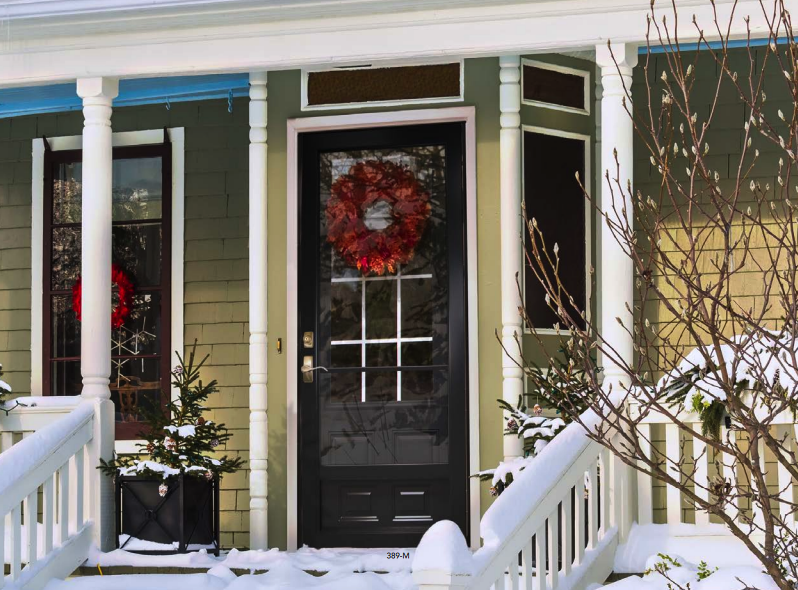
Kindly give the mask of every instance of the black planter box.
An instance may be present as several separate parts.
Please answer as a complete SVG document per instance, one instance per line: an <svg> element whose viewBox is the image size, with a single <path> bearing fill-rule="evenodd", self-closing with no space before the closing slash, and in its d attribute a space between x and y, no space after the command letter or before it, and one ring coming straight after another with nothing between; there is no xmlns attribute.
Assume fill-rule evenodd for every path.
<svg viewBox="0 0 798 590"><path fill-rule="evenodd" d="M140 476L117 476L116 481L116 546L123 549L131 538L162 544L177 545L177 549L127 549L136 553L155 554L183 553L204 548L215 555L219 556L219 490L218 477L211 480L180 475L165 480L158 478L148 478ZM164 482L169 488L164 498L160 496L158 489ZM120 547L120 535L130 536Z"/></svg>

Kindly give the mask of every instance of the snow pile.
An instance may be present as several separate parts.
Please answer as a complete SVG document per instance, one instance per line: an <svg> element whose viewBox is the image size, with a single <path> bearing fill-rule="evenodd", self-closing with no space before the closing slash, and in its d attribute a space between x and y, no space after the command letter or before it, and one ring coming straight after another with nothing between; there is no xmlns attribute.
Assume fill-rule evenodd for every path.
<svg viewBox="0 0 798 590"><path fill-rule="evenodd" d="M594 587L609 590L672 590L674 587L664 575L685 588L689 586L690 590L746 590L753 587L759 590L778 590L772 579L761 571L761 567L747 566L734 566L717 569L711 561L703 568L690 563L678 555L670 554L673 562L669 563L661 556L653 555L647 561L650 571L642 576L632 576L608 585ZM665 575L653 570L656 564L667 564ZM703 557L703 550L695 555Z"/></svg>
<svg viewBox="0 0 798 590"><path fill-rule="evenodd" d="M709 563L722 568L733 566L757 566L759 563L741 541L735 537L721 524L698 525L688 524L669 525L665 524L639 525L635 523L631 528L627 542L618 546L615 555L613 571L617 573L639 573L646 570L649 557L658 553L673 555L683 555L698 556Z"/></svg>
<svg viewBox="0 0 798 590"><path fill-rule="evenodd" d="M64 581L60 580L51 580L44 590L173 590L177 587L189 588L193 590L261 590L282 588L295 590L309 588L320 590L417 590L408 572L386 574L364 573L356 573L342 569L319 576L309 574L293 566L289 563L284 563L264 574L237 576L225 566L215 566L205 574L147 574L131 575L79 577Z"/></svg>
<svg viewBox="0 0 798 590"><path fill-rule="evenodd" d="M693 411L699 403L707 407L714 401L726 400L726 392L718 378L722 367L735 383L747 383L748 387L754 386L753 380L773 385L777 384L789 391L794 391L798 385L798 367L789 360L798 353L798 340L788 333L766 331L762 333L733 336L729 344L723 344L718 347L706 345L694 349L678 364L677 368L661 378L657 386L660 391L681 381L689 381L691 386L686 395L684 404L687 411Z"/></svg>
<svg viewBox="0 0 798 590"><path fill-rule="evenodd" d="M193 553L165 555L142 555L119 549L106 553L101 552L95 547L91 547L86 565L90 567L110 567L115 566L209 568L220 565L232 569L244 569L252 571L270 570L283 565L288 564L300 570L323 572L330 572L338 569L353 572L378 572L409 573L415 549L359 549L347 548L317 549L306 547L290 553L277 549L240 551L232 548L227 554L216 557L203 550ZM388 554L410 554L410 559L389 559ZM135 539L130 542L142 542Z"/></svg>
<svg viewBox="0 0 798 590"><path fill-rule="evenodd" d="M412 570L416 572L421 571L440 570L455 574L471 574L473 570L473 559L464 537L458 526L452 521L444 520L436 523L425 533L419 545L412 563Z"/></svg>

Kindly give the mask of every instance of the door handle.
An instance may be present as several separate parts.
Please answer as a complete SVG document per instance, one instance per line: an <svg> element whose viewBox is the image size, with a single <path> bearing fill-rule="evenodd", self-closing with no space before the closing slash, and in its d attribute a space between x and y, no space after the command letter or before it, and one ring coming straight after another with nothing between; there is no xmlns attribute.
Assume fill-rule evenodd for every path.
<svg viewBox="0 0 798 590"><path fill-rule="evenodd" d="M313 356L304 356L303 360L303 364L301 370L303 377L303 382L308 383L312 383L314 380L314 372L320 370L328 373L328 368L321 366L313 367Z"/></svg>

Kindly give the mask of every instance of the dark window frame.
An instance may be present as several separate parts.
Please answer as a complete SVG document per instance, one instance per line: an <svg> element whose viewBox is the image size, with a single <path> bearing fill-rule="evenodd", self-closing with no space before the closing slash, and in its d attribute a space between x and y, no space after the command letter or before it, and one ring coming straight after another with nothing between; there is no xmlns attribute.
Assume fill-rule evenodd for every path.
<svg viewBox="0 0 798 590"><path fill-rule="evenodd" d="M113 159L162 158L162 208L160 221L161 227L161 267L160 286L150 286L137 289L138 293L161 293L161 342L159 355L135 355L135 358L152 358L159 356L161 386L160 391L161 406L165 411L171 395L171 349L172 233L172 147L167 138L164 143L118 147L113 148ZM53 227L80 227L80 223L53 224L53 183L55 166L82 161L82 150L70 150L52 151L46 148L44 158L44 185L42 214L43 218L42 329L42 392L45 396L55 395L52 391L52 362L59 360L79 360L81 357L52 357L52 297L60 295L69 295L71 290L53 289L51 275L52 269ZM145 423L141 422L115 422L115 440L133 440L139 438ZM114 226L130 225L152 220L126 220L119 222L112 222Z"/></svg>

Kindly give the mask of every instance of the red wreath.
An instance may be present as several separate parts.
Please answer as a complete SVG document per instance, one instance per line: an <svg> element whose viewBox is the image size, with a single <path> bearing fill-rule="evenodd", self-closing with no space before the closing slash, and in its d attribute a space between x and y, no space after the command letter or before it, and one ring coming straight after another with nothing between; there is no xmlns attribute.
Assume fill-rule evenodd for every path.
<svg viewBox="0 0 798 590"><path fill-rule="evenodd" d="M132 310L135 289L132 280L118 265L112 264L112 284L116 285L118 294L118 302L116 306L112 311L111 321L113 329L117 329L123 326L130 314ZM77 317L78 321L81 321L82 301L82 278L79 276L72 288L72 308Z"/></svg>
<svg viewBox="0 0 798 590"><path fill-rule="evenodd" d="M326 212L328 232L327 239L346 263L357 268L365 275L372 273L379 275L395 272L398 264L406 264L412 259L431 212L428 192L424 191L415 176L407 167L388 161L367 160L353 165L346 174L339 177L331 188L331 197L327 203ZM386 228L378 230L369 229L365 223L365 212L382 200L390 207L391 223Z"/></svg>

